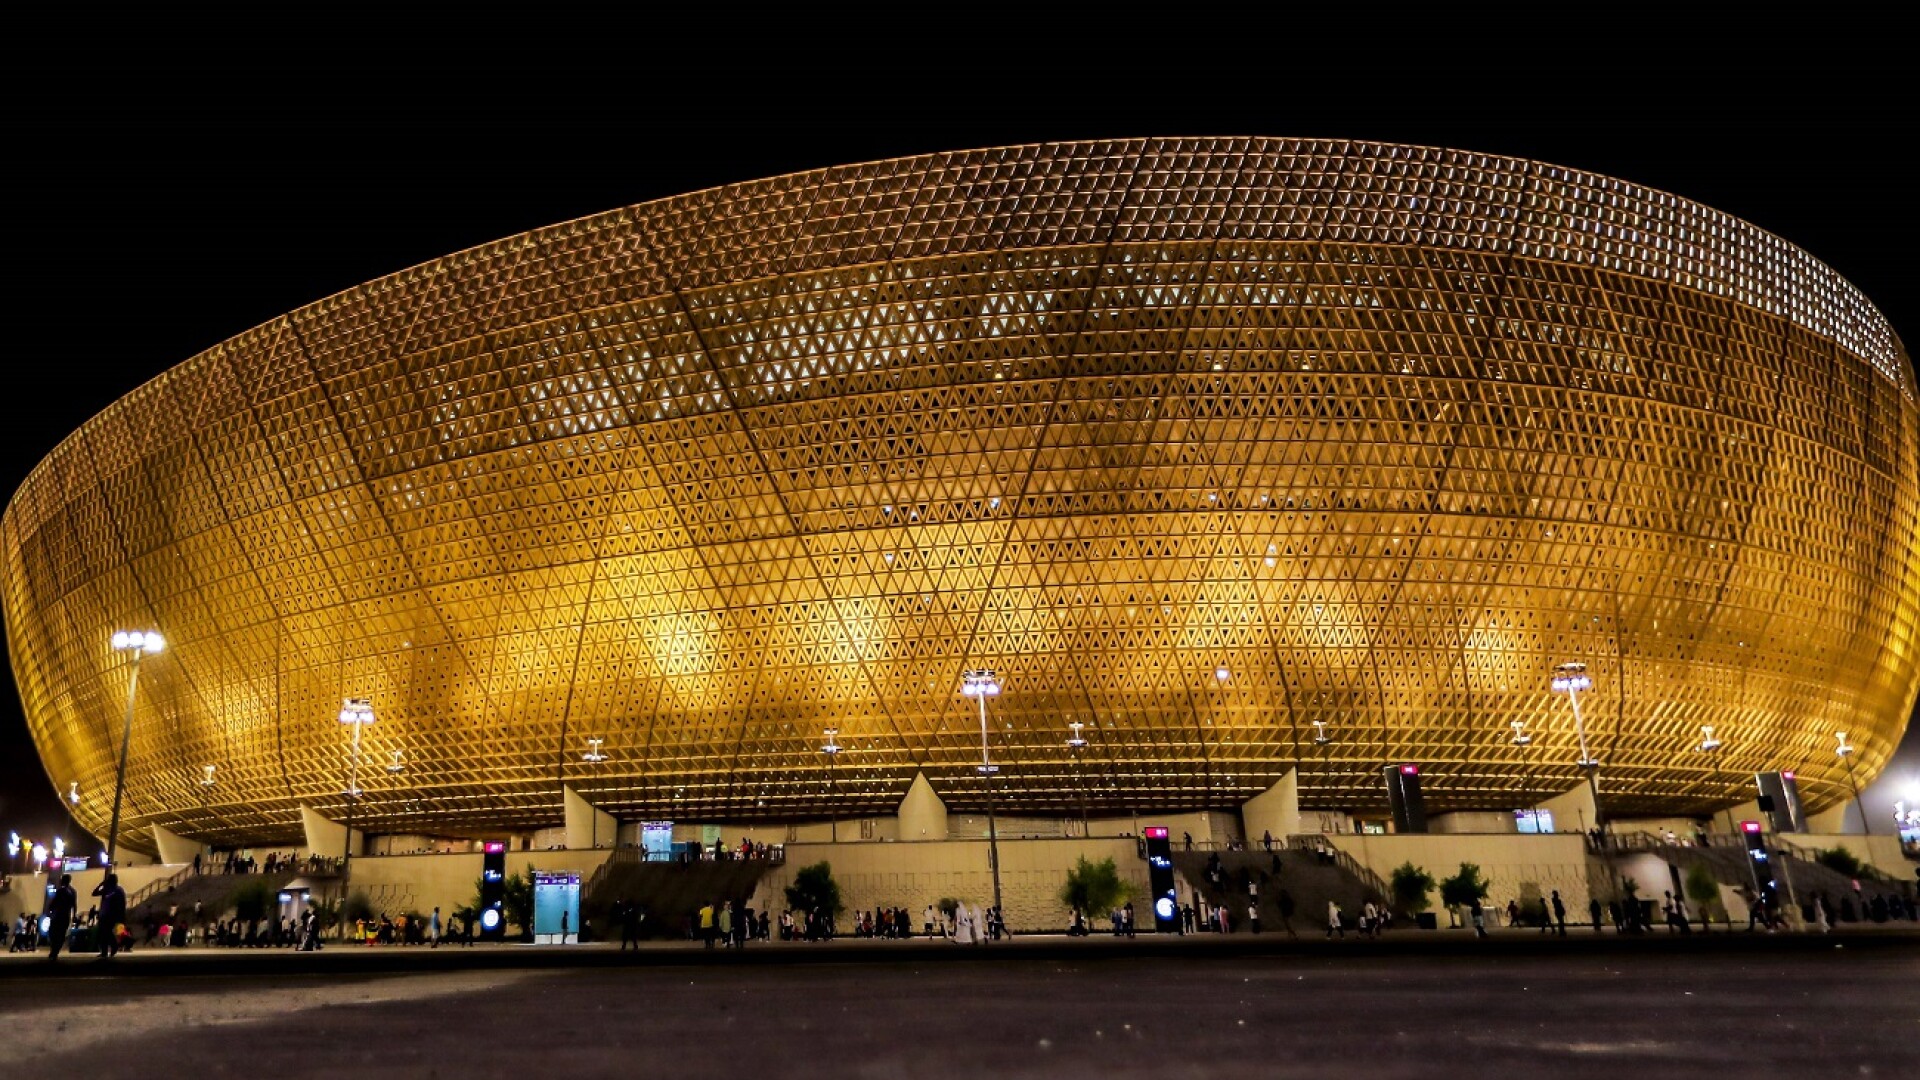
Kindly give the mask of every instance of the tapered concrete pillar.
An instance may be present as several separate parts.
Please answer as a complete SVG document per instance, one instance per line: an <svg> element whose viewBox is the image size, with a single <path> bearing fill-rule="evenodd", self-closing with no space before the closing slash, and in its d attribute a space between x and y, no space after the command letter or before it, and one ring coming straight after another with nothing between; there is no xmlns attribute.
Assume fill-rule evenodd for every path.
<svg viewBox="0 0 1920 1080"><path fill-rule="evenodd" d="M201 843L181 836L155 824L151 829L161 864L178 865L190 864L196 855L207 853L206 847Z"/></svg>
<svg viewBox="0 0 1920 1080"><path fill-rule="evenodd" d="M1298 776L1296 770L1288 770L1270 788L1243 804L1241 812L1244 835L1250 844L1258 844L1269 833L1276 843L1283 843L1286 837L1301 832Z"/></svg>
<svg viewBox="0 0 1920 1080"><path fill-rule="evenodd" d="M345 853L347 830L344 824L335 823L303 803L301 809L302 821L308 852L327 858L337 858ZM363 853L365 837L361 830L353 829L353 855L357 856Z"/></svg>
<svg viewBox="0 0 1920 1080"><path fill-rule="evenodd" d="M1551 813L1554 831L1564 833L1585 832L1594 828L1598 820L1591 786L1584 779L1573 788L1566 792L1540 802L1537 808Z"/></svg>
<svg viewBox="0 0 1920 1080"><path fill-rule="evenodd" d="M1852 801L1848 800L1835 804L1820 812L1807 814L1807 832L1812 834L1831 835L1860 832L1858 815Z"/></svg>
<svg viewBox="0 0 1920 1080"><path fill-rule="evenodd" d="M901 841L944 840L948 839L948 811L943 802L934 791L923 772L917 772L898 810L898 836Z"/></svg>
<svg viewBox="0 0 1920 1080"><path fill-rule="evenodd" d="M616 846L618 822L615 817L593 806L570 785L563 785L563 797L567 848L580 850Z"/></svg>

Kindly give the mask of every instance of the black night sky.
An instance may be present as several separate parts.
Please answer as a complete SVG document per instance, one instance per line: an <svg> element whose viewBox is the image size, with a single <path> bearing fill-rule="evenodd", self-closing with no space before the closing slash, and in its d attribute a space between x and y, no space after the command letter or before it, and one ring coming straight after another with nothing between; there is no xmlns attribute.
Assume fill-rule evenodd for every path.
<svg viewBox="0 0 1920 1080"><path fill-rule="evenodd" d="M574 75L346 80L196 66L157 76L104 63L13 66L5 91L6 339L0 489L8 498L42 455L110 401L196 352L288 310L409 265L541 225L699 188L807 168L929 151L1033 141L1150 135L1323 136L1438 144L1585 168L1674 192L1744 218L1809 250L1861 287L1911 343L1920 340L1920 308L1910 268L1917 245L1914 182L1907 158L1920 134L1907 80L1888 57L1839 51L1810 60L1734 48L1653 76L1600 57L1487 73L1492 56L1330 80L1335 65L1234 64L1244 75L1024 72L1013 66L917 70L909 83L802 69L748 85L691 68L632 78L622 69L587 82ZM0 834L78 837L26 736L11 684L0 695ZM1889 778L1920 782L1920 738L1911 735Z"/></svg>

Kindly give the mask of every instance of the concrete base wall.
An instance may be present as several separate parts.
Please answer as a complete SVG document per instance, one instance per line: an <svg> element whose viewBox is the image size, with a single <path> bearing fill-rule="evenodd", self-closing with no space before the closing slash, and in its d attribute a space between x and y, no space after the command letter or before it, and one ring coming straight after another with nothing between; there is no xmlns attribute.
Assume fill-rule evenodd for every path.
<svg viewBox="0 0 1920 1080"><path fill-rule="evenodd" d="M1577 834L1527 835L1396 835L1350 835L1331 838L1329 842L1389 883L1394 869L1407 861L1424 870L1438 881L1454 876L1463 862L1478 864L1482 878L1491 884L1485 904L1503 909L1508 901L1528 895L1548 896L1556 888L1568 906L1571 917L1584 917L1586 904L1596 885L1604 891L1604 884L1590 881L1584 838ZM1438 887L1431 896L1435 911L1440 910Z"/></svg>
<svg viewBox="0 0 1920 1080"><path fill-rule="evenodd" d="M475 900L484 856L480 853L362 856L352 861L349 892L366 894L375 911L396 914L410 911L426 914L438 905L444 915ZM507 875L524 874L531 868L547 871L580 872L584 881L610 857L610 849L591 850L513 851L506 854Z"/></svg>
<svg viewBox="0 0 1920 1080"><path fill-rule="evenodd" d="M993 892L986 841L952 840L938 842L822 845L788 844L785 864L764 877L750 904L756 910L782 911L787 907L784 891L800 868L823 861L829 863L847 909L840 925L854 912L882 907L903 907L911 914L917 931L926 907L948 897L983 907L991 904ZM1139 857L1135 840L1119 838L1075 839L1000 841L1002 895L1007 924L1014 932L1063 929L1068 923L1068 910L1056 899L1070 869L1083 857L1092 862L1111 857L1123 880L1131 886L1137 926L1151 926L1146 865Z"/></svg>

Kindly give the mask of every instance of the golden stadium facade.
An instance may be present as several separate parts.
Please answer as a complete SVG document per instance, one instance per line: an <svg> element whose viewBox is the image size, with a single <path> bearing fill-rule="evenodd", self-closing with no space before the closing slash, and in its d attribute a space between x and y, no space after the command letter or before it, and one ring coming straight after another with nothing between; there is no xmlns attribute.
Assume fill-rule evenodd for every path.
<svg viewBox="0 0 1920 1080"><path fill-rule="evenodd" d="M301 804L338 818L348 765L342 698L370 698L359 821L377 833L556 824L565 783L623 819L792 820L892 811L919 770L956 811L982 807L979 725L961 672L993 668L1005 689L988 706L1003 809L1033 815L1234 807L1296 768L1307 807L1382 805L1381 764L1420 762L1430 809L1516 807L1580 783L1569 702L1547 685L1557 663L1584 661L1595 683L1582 702L1609 812L1690 812L1748 797L1754 770L1793 767L1814 809L1846 794L1834 733L1847 731L1863 784L1892 752L1915 698L1920 420L1910 359L1883 316L1834 271L1780 238L1679 197L1572 169L1445 149L1332 141L1219 137L1020 146L852 165L705 190L526 233L370 282L264 324L173 367L95 417L43 460L4 516L4 611L14 673L49 779L104 833L129 659L108 645L115 628L162 630L170 648L143 663L123 836L153 824L217 843L298 838ZM1064 743L1075 720L1089 741L1077 759ZM1724 748L1696 752L1707 723Z"/></svg>

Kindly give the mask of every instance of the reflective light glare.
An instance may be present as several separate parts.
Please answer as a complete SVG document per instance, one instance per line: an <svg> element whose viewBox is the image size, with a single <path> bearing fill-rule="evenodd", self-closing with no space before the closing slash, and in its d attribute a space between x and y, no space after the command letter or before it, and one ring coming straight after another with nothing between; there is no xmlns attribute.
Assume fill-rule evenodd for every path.
<svg viewBox="0 0 1920 1080"><path fill-rule="evenodd" d="M962 694L969 697L992 696L999 694L1001 689L995 673L989 669L977 669L968 671L963 674Z"/></svg>
<svg viewBox="0 0 1920 1080"><path fill-rule="evenodd" d="M165 643L163 636L156 631L116 631L112 637L112 647L117 650L127 651L136 650L145 653L158 653L164 651Z"/></svg>
<svg viewBox="0 0 1920 1080"><path fill-rule="evenodd" d="M67 794L68 801L72 804L77 805L81 802L81 797L76 780L70 784L69 792Z"/></svg>
<svg viewBox="0 0 1920 1080"><path fill-rule="evenodd" d="M369 724L375 722L375 714L369 698L350 698L344 700L338 718L341 723L360 724Z"/></svg>

